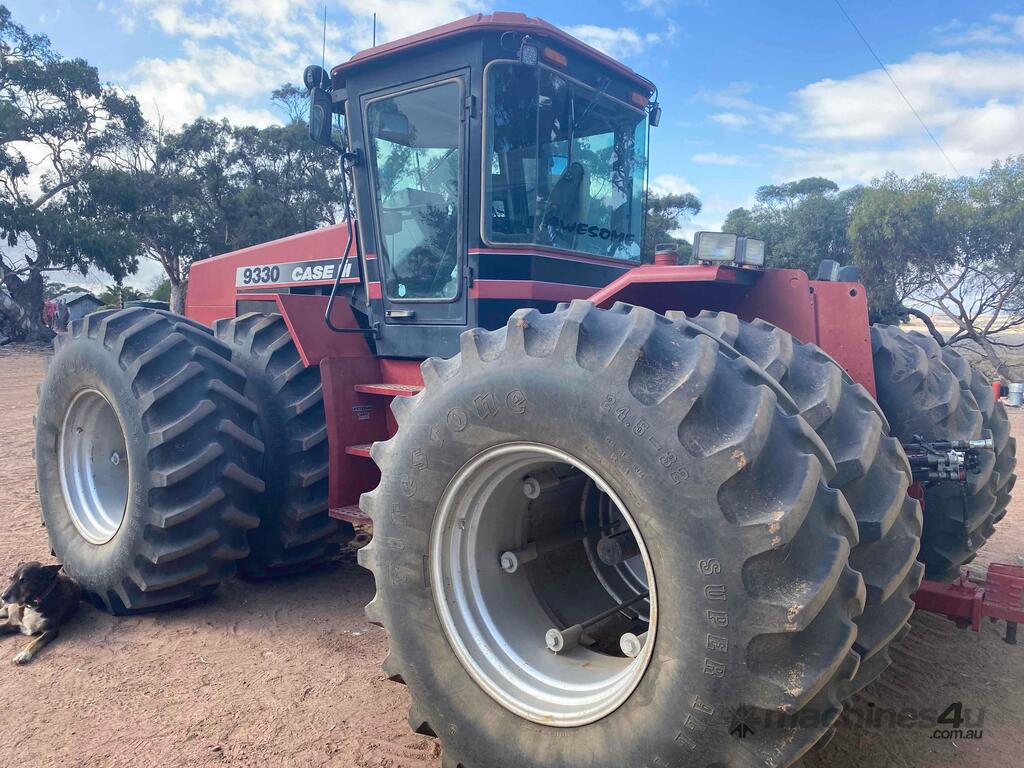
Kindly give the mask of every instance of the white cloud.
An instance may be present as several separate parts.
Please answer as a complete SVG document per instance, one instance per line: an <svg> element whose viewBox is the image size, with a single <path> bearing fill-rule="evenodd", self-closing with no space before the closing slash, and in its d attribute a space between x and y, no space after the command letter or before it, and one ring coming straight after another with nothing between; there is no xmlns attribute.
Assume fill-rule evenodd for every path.
<svg viewBox="0 0 1024 768"><path fill-rule="evenodd" d="M139 29L139 24L150 24L163 33L181 40L178 55L142 59L120 78L137 97L149 118L162 118L169 129L200 116L234 116L264 124L272 119L270 111L243 105L247 102L267 102L271 91L284 82L298 82L305 63L320 60L324 29L316 4L300 0L217 0L211 3L198 0L126 0L114 12L125 31ZM351 30L334 20L326 25L328 63L343 61L353 52Z"/></svg>
<svg viewBox="0 0 1024 768"><path fill-rule="evenodd" d="M684 194L688 193L699 194L699 190L685 179L681 176L670 174L663 174L653 178L650 183L650 191L654 194L658 195L673 194Z"/></svg>
<svg viewBox="0 0 1024 768"><path fill-rule="evenodd" d="M693 154L690 161L701 164L724 166L733 166L744 165L747 161L739 155L733 154L722 154L715 152Z"/></svg>
<svg viewBox="0 0 1024 768"><path fill-rule="evenodd" d="M699 101L705 102L724 109L735 111L757 111L764 110L764 107L751 100L748 96L753 90L753 84L741 81L730 83L724 87L716 90L706 89L701 89L694 98Z"/></svg>
<svg viewBox="0 0 1024 768"><path fill-rule="evenodd" d="M781 116L788 138L763 147L778 161L777 180L820 174L842 183L867 182L890 170L906 176L926 171L951 175L950 160L961 173L974 174L994 160L1024 151L1024 55L1003 50L918 54L887 67L943 148L945 157L925 133L917 119L881 68L840 79L827 79L809 84L791 95L795 109L778 113L752 102L745 87L734 86L713 94L702 93L701 99L730 109L710 116L710 120L732 129L753 129Z"/></svg>
<svg viewBox="0 0 1024 768"><path fill-rule="evenodd" d="M676 32L675 27L670 24L665 33L642 33L631 27L612 28L594 25L582 25L565 27L565 31L615 59L625 59L636 55L671 38Z"/></svg>
<svg viewBox="0 0 1024 768"><path fill-rule="evenodd" d="M933 30L940 44L947 46L1000 46L1011 45L1024 39L1024 16L1013 16L999 13L991 15L987 22L965 25L956 19L937 27Z"/></svg>
<svg viewBox="0 0 1024 768"><path fill-rule="evenodd" d="M314 0L122 0L118 5L106 4L126 33L156 31L179 40L180 51L142 59L118 79L137 95L149 118L161 117L171 129L200 115L229 115L261 121L268 119L269 112L251 107L258 99L268 99L271 91L284 82L298 82L304 65L320 59L323 36L323 4ZM396 0L382 7L359 0L343 0L328 5L327 62L332 65L346 60L353 52L370 46L373 35L373 12L377 11L377 43L410 35L485 10L480 0ZM673 37L676 28L668 22L664 31L642 32L630 27L576 26L568 31L616 58L627 58ZM640 0L659 5L663 0Z"/></svg>
<svg viewBox="0 0 1024 768"><path fill-rule="evenodd" d="M1011 27L1015 35L1019 38L1024 39L1024 15L1014 16L998 13L993 15L992 19L998 23L1006 24Z"/></svg>
<svg viewBox="0 0 1024 768"><path fill-rule="evenodd" d="M709 116L709 120L729 128L740 129L748 127L753 123L752 119L745 115L730 112L716 113Z"/></svg>
<svg viewBox="0 0 1024 768"><path fill-rule="evenodd" d="M704 89L698 92L694 99L727 111L711 113L708 118L713 122L734 130L742 130L754 127L760 130L779 132L791 125L794 119L792 115L785 112L771 109L759 104L749 96L753 90L752 84L745 82L733 82L718 90Z"/></svg>
<svg viewBox="0 0 1024 768"><path fill-rule="evenodd" d="M985 52L973 54L955 52L946 54L920 53L903 62L889 66L889 71L922 118L931 127L943 127L954 123L973 102L999 96L1019 96L1024 90L1024 55ZM806 132L811 138L832 139L877 139L920 132L920 125L883 71L874 70L843 80L827 79L808 85L795 94L807 122Z"/></svg>
<svg viewBox="0 0 1024 768"><path fill-rule="evenodd" d="M281 122L280 117L267 109L251 108L238 104L223 104L212 109L209 116L216 119L226 118L235 125L251 125L261 128L273 124Z"/></svg>
<svg viewBox="0 0 1024 768"><path fill-rule="evenodd" d="M370 45L371 22L374 11L376 11L378 28L377 37L378 44L417 33L470 15L475 12L483 10L483 6L475 0L393 0L385 5L377 6L364 0L344 0L343 5L354 16L362 20L362 25L357 33L365 36L365 48Z"/></svg>

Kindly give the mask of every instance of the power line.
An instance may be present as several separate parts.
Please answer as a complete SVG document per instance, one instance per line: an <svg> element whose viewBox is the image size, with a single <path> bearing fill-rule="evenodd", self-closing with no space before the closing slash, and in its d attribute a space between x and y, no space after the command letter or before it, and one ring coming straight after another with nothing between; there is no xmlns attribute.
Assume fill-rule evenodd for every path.
<svg viewBox="0 0 1024 768"><path fill-rule="evenodd" d="M834 0L835 3L886 75L909 108L935 146L945 159L957 176L962 175L942 146L903 91L889 70L877 54L839 0Z"/></svg>

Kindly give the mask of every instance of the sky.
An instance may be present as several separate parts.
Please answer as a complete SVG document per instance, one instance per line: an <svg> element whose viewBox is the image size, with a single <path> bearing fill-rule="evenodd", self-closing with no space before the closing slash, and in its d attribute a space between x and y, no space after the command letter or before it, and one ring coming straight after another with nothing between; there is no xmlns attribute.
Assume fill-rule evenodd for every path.
<svg viewBox="0 0 1024 768"><path fill-rule="evenodd" d="M868 182L890 170L906 176L921 172L974 174L996 159L1024 152L1024 0L841 0L842 5L941 146L936 146L834 0L605 0L520 1L517 5L494 6L474 0L327 0L326 56L328 68L371 44L373 13L377 13L377 41L384 42L477 12L511 9L546 19L612 55L657 83L664 112L660 127L652 132L651 175L654 190L697 193L705 208L683 230L718 229L730 209L751 203L756 187L817 174L845 186ZM304 65L321 62L324 0L7 0L17 22L48 35L62 55L83 57L99 68L102 77L136 94L146 114L170 127L202 115L261 125L284 120L268 101L271 90L284 82L300 82Z"/></svg>

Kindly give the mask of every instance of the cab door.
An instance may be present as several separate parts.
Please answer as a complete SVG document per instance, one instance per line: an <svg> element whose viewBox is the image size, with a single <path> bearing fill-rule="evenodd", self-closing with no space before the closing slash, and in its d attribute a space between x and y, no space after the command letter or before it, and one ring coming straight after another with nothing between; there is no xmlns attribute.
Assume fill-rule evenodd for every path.
<svg viewBox="0 0 1024 768"><path fill-rule="evenodd" d="M385 323L391 325L465 325L467 306L465 273L466 251L466 188L468 117L466 108L467 74L463 71L410 87L370 95L364 99L367 148Z"/></svg>

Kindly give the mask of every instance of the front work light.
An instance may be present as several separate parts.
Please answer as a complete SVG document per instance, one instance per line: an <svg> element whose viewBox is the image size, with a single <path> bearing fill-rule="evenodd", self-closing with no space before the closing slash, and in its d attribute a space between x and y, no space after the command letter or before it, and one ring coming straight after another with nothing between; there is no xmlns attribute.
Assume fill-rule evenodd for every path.
<svg viewBox="0 0 1024 768"><path fill-rule="evenodd" d="M538 46L527 35L522 42L519 51L519 61L523 64L529 66L535 66L539 63L540 57L540 51Z"/></svg>
<svg viewBox="0 0 1024 768"><path fill-rule="evenodd" d="M765 241L744 237L738 239L735 261L738 264L753 266L763 266L765 258Z"/></svg>
<svg viewBox="0 0 1024 768"><path fill-rule="evenodd" d="M737 251L737 236L733 234L703 231L694 234L693 252L697 261L703 262L726 263L732 262L736 259Z"/></svg>

